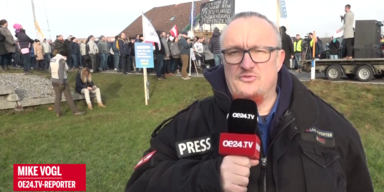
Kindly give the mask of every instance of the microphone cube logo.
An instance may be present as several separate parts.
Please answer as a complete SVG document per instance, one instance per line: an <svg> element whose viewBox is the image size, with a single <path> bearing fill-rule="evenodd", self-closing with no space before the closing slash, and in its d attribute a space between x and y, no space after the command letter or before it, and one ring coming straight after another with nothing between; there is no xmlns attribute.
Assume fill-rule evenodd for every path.
<svg viewBox="0 0 384 192"><path fill-rule="evenodd" d="M222 144L224 147L237 148L252 148L252 147L254 143L255 142L247 141L236 141L224 140Z"/></svg>

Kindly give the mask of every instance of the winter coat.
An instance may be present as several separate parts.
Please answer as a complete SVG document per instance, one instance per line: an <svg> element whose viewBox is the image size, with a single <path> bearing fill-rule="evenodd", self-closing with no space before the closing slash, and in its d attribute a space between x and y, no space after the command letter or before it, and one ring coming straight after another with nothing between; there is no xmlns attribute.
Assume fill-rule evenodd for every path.
<svg viewBox="0 0 384 192"><path fill-rule="evenodd" d="M42 45L40 44L34 43L34 53L36 57L36 60L44 60L44 56L45 52L44 54L44 49Z"/></svg>
<svg viewBox="0 0 384 192"><path fill-rule="evenodd" d="M5 48L8 53L14 53L15 51L15 42L13 37L11 33L8 29L9 28L1 27L0 28L0 32L4 37L5 35L5 39L4 44Z"/></svg>

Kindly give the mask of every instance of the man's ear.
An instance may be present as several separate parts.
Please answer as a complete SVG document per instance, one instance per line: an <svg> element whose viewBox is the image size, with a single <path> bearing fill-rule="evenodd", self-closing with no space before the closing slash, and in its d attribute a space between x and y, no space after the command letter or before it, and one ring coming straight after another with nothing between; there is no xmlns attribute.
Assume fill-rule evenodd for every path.
<svg viewBox="0 0 384 192"><path fill-rule="evenodd" d="M278 52L277 61L276 66L277 64L276 68L277 66L277 72L280 71L281 68L284 62L285 58L285 51L283 50L279 50Z"/></svg>

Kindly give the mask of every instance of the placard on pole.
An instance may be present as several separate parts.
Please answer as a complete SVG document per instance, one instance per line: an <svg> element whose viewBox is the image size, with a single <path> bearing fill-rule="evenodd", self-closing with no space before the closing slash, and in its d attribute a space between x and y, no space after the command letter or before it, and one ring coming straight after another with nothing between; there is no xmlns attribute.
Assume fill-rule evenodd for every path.
<svg viewBox="0 0 384 192"><path fill-rule="evenodd" d="M153 52L154 48L152 43L134 43L135 53L136 68L142 68L143 70L144 87L145 105L148 105L149 97L149 84L147 72L147 68L154 68L154 59Z"/></svg>

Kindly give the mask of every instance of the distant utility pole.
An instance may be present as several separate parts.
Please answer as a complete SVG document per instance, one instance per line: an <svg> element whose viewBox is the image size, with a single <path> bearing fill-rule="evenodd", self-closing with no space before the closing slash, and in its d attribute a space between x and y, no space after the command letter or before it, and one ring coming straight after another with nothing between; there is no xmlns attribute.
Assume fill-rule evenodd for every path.
<svg viewBox="0 0 384 192"><path fill-rule="evenodd" d="M32 5L32 9L33 13L34 23L36 34L36 40L39 36L38 31L36 23L35 9L34 4L34 0L31 0Z"/></svg>

